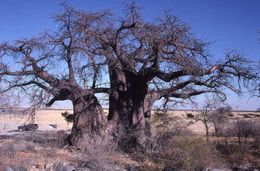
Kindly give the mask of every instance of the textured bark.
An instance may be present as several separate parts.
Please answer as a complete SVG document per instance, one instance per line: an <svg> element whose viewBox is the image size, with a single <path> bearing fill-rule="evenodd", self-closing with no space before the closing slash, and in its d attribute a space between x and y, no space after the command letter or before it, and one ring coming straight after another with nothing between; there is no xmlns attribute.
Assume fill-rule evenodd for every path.
<svg viewBox="0 0 260 171"><path fill-rule="evenodd" d="M113 113L113 117L109 118L111 123L112 121L114 125L113 130L116 135L118 143L118 144L121 148L125 150L129 150L133 148L143 148L145 145L146 141L145 126L145 122L143 110L143 106L139 103L134 102L137 99L133 99L128 96L128 93L124 93L119 95L119 99L111 99L110 104L114 104L114 108L110 108L110 112Z"/></svg>
<svg viewBox="0 0 260 171"><path fill-rule="evenodd" d="M118 69L110 69L111 87L111 92L109 98L109 112L108 119L112 125L113 132L118 142L119 147L127 151L132 150L130 149L137 148L142 149L145 147L147 138L146 137L146 126L144 114L144 100L147 93L148 89L147 85L142 82L142 79L137 76L130 74L122 73L122 70Z"/></svg>
<svg viewBox="0 0 260 171"><path fill-rule="evenodd" d="M74 118L72 130L71 135L70 135L68 140L70 144L82 149L86 148L87 145L91 142L95 143L94 140L98 137L99 137L103 136L106 120L103 110L97 99L93 94L89 94L82 97L74 101L73 102Z"/></svg>

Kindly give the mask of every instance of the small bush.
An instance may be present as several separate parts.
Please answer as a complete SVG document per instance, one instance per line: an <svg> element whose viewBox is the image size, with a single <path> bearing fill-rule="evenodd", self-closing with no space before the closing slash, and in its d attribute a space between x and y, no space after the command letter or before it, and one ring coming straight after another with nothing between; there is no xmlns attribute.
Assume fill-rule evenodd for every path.
<svg viewBox="0 0 260 171"><path fill-rule="evenodd" d="M260 135L260 123L257 121L245 119L240 119L230 124L224 132L225 137L226 136L237 137L239 139L243 138L247 138L251 137L252 138L256 137Z"/></svg>
<svg viewBox="0 0 260 171"><path fill-rule="evenodd" d="M186 114L187 118L194 118L194 115L192 113L188 113Z"/></svg>
<svg viewBox="0 0 260 171"><path fill-rule="evenodd" d="M241 151L237 143L235 143L230 140L225 139L221 141L218 141L216 144L216 148L226 159L230 165L232 165L241 164L243 160L244 156L244 155Z"/></svg>
<svg viewBox="0 0 260 171"><path fill-rule="evenodd" d="M253 117L249 114L246 114L242 116L245 118L251 118Z"/></svg>
<svg viewBox="0 0 260 171"><path fill-rule="evenodd" d="M235 115L233 113L229 113L228 115L229 117L233 117Z"/></svg>
<svg viewBox="0 0 260 171"><path fill-rule="evenodd" d="M221 167L224 166L223 162L219 154L215 148L210 142L206 142L203 138L197 138L193 136L176 136L168 132L158 137L151 157L154 161L158 163L162 163L166 166L170 166L182 171L187 170L201 170L209 166Z"/></svg>
<svg viewBox="0 0 260 171"><path fill-rule="evenodd" d="M221 141L217 143L216 147L218 151L220 151L231 165L237 164L241 164L246 162L250 163L249 159L253 159L254 161L254 154L256 153L259 155L260 127L260 123L254 120L243 119L240 119L231 124L225 131L225 135L228 136L224 141ZM232 137L236 137L235 139Z"/></svg>
<svg viewBox="0 0 260 171"><path fill-rule="evenodd" d="M65 119L67 123L69 123L73 122L74 118L74 115L69 113L66 111L62 113L61 114L63 118L64 116L64 120Z"/></svg>

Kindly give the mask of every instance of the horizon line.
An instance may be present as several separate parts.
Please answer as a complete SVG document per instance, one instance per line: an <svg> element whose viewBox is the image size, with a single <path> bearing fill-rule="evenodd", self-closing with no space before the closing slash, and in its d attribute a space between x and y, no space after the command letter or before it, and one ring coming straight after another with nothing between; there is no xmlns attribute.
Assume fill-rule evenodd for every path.
<svg viewBox="0 0 260 171"><path fill-rule="evenodd" d="M66 110L64 111L69 110L73 110L73 108L52 108L44 107L42 108L38 108L35 110ZM166 111L202 111L202 109L183 109L177 108L175 109L170 109ZM260 112L260 111L256 110L245 110L231 109L232 112ZM28 109L25 107L18 107L16 108L12 108L15 109ZM109 110L109 108L103 108L103 110ZM0 111L1 110L6 108L0 107ZM155 111L159 109L157 109L152 109L152 111Z"/></svg>

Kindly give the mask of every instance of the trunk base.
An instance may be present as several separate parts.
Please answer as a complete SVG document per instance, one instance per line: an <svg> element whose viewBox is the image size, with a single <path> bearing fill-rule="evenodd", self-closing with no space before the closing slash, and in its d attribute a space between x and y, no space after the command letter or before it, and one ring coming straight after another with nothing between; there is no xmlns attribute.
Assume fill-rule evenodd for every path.
<svg viewBox="0 0 260 171"><path fill-rule="evenodd" d="M119 149L125 152L130 153L136 151L143 152L150 151L152 146L153 140L153 136L151 131L151 127L150 123L148 118L148 120L146 120L144 124L145 128L140 125L140 126L133 128L127 128L123 125L118 123L117 125L109 123L114 126L110 126L110 130L111 130L109 134L113 138L113 142L117 144L118 149Z"/></svg>
<svg viewBox="0 0 260 171"><path fill-rule="evenodd" d="M77 141L72 144L71 139L71 135L68 136L66 140L69 145L71 145L82 152L87 153L98 154L96 153L110 152L114 151L116 149L116 145L110 135L106 134L102 135L93 135L85 134L78 138Z"/></svg>
<svg viewBox="0 0 260 171"><path fill-rule="evenodd" d="M96 97L92 94L87 94L89 95L85 95L81 98L73 102L74 114L73 125L71 133L68 137L66 142L70 145L74 146L79 149L84 151L94 144L98 144L99 142L105 134L106 119L103 110Z"/></svg>

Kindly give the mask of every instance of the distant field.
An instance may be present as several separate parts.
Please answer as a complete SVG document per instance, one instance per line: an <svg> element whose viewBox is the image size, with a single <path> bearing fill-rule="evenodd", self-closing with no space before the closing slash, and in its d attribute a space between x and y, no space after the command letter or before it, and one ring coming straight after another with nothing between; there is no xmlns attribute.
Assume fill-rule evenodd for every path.
<svg viewBox="0 0 260 171"><path fill-rule="evenodd" d="M170 113L170 117L180 121L187 125L189 125L188 128L188 129L197 134L204 135L205 135L205 128L202 122L198 122L191 124L188 123L192 120L188 119L187 118L187 114L190 113L194 115L196 115L202 111L196 110L174 110L169 112ZM252 119L256 120L256 119L260 121L260 112L252 111L232 111L232 115L228 116L227 116L230 122L235 121L239 119ZM214 131L212 125L209 130L211 132L213 132Z"/></svg>
<svg viewBox="0 0 260 171"><path fill-rule="evenodd" d="M68 125L67 123L61 115L62 112L67 111L71 113L72 113L72 110L58 109L60 110L49 110L43 109L45 110L37 110L36 112L35 123L39 124L39 129L42 130L54 130L54 128L50 127L49 124L57 124L57 130L62 130L71 128L71 124ZM0 112L0 134L4 134L8 132L9 131L16 130L19 125L22 125L29 122L29 120L28 116L18 114L10 113L9 114L5 112L1 111Z"/></svg>
<svg viewBox="0 0 260 171"><path fill-rule="evenodd" d="M42 130L56 130L48 125L51 124L57 124L57 130L65 130L71 128L71 124L67 124L67 123L61 115L62 112L67 111L71 113L74 112L70 109L40 109L36 111L35 123L39 124L39 129ZM15 112L11 113L5 112L2 110L0 110L0 134L5 134L9 131L16 130L19 125L22 125L29 122L29 120L28 116L24 116L19 114L14 114ZM260 112L250 111L233 111L233 116L229 116L230 119L235 120L240 118L244 118L249 119L251 118L260 120ZM181 119L186 123L188 124L188 120L186 118L186 114L189 113L196 115L199 111L191 110L173 110L175 111L170 111L170 116L172 117L176 117L176 119ZM198 134L203 134L205 133L203 125L199 122L189 126L188 128Z"/></svg>

